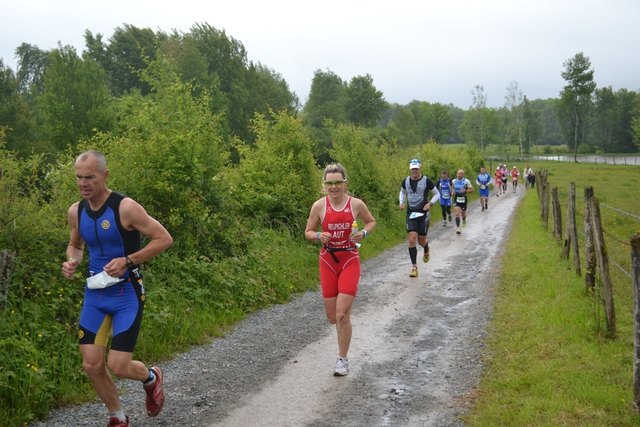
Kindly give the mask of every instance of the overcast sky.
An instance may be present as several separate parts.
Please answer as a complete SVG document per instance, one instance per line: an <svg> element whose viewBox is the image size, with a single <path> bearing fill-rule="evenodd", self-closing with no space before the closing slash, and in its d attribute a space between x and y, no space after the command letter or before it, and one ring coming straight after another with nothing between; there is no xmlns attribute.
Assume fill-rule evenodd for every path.
<svg viewBox="0 0 640 427"><path fill-rule="evenodd" d="M15 50L22 42L35 45L44 50L55 48L58 43L74 46L79 54L84 50L84 32L100 33L107 42L115 28L128 24L157 31L187 33L195 23L207 23L241 42L247 50L249 60L263 64L281 75L303 103L307 100L314 70L332 71L346 81L355 76L370 74L376 87L389 102L405 104L415 100L453 104L466 109L472 104L471 90L477 85L483 86L489 107L503 106L507 88L513 80L529 99L556 98L565 83L560 74L565 61L581 51L590 58L598 87L610 86L615 90L624 88L640 92L640 0L384 0L328 0L316 1L292 0L183 0L175 2L139 0L21 0L3 3L0 30L0 56L6 65L16 70Z"/></svg>

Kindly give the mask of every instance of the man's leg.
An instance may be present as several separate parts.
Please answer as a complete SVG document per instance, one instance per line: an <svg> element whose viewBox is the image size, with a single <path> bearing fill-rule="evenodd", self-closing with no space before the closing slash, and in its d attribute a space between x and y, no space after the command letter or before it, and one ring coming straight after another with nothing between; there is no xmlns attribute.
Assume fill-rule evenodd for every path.
<svg viewBox="0 0 640 427"><path fill-rule="evenodd" d="M93 344L82 344L80 346L83 362L83 367L92 383L97 394L107 408L109 412L115 412L121 409L121 404L116 386L105 364L105 347Z"/></svg>

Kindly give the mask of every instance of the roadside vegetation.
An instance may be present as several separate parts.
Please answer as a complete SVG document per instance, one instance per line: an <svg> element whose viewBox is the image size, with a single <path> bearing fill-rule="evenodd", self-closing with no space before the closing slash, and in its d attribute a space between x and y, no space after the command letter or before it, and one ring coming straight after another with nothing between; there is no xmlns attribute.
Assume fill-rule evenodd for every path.
<svg viewBox="0 0 640 427"><path fill-rule="evenodd" d="M609 258L622 268L611 265L610 272L613 280L618 336L614 338L607 337L604 313L599 295L585 291L584 277L577 276L569 262L561 260L562 244L553 237L551 228L545 233L540 215L540 206L536 192L529 189L514 219L514 226L506 244L501 271L496 289L494 317L490 327L484 373L475 397L477 404L465 420L472 426L638 426L640 419L633 405L633 363L634 323L631 278L620 269L630 272L631 255L628 244L631 234L640 232L640 220L605 207L603 203L640 217L639 205L629 198L632 189L640 185L639 167L571 164L565 163L541 162L532 165L536 169L546 168L549 172L549 184L559 188L564 218L566 218L566 199L570 181L576 182L578 224L584 208L581 195L585 186L593 186L595 195L601 202L602 219ZM584 248L583 233L579 232L580 250Z"/></svg>

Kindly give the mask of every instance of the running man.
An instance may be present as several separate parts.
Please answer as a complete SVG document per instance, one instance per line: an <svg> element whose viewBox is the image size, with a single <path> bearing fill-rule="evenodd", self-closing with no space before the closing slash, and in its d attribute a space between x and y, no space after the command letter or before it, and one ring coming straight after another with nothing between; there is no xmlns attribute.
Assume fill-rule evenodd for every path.
<svg viewBox="0 0 640 427"><path fill-rule="evenodd" d="M412 159L409 164L411 174L402 181L399 196L399 209L405 210L405 198L408 202L408 206L406 220L406 227L408 235L408 246L409 254L412 266L409 276L414 278L418 276L417 257L417 252L416 243L420 244L424 249L423 258L423 262L427 263L430 257L427 236L428 229L430 221L430 207L439 200L440 194L433 182L427 177L422 174L420 161L416 159ZM428 192L432 194L430 200Z"/></svg>
<svg viewBox="0 0 640 427"><path fill-rule="evenodd" d="M453 189L454 211L456 226L456 234L461 235L460 225L462 221L462 226L466 225L467 195L469 193L473 192L473 188L470 181L464 177L464 171L461 169L457 171L456 177L452 182Z"/></svg>
<svg viewBox="0 0 640 427"><path fill-rule="evenodd" d="M62 273L68 279L72 279L83 257L85 243L88 249L88 271L79 323L79 344L84 369L91 381L97 394L109 411L109 427L129 427L129 417L125 415L116 386L110 373L119 377L140 381L146 393L146 410L149 417L156 417L164 406L163 374L159 367L149 367L132 357L140 329L145 299L141 268L142 263L155 257L170 247L174 241L166 229L155 219L147 214L144 208L134 200L109 189L106 184L109 173L103 153L91 150L80 154L75 161L76 180L83 200L72 204L68 211L70 237L66 252L67 261L62 264ZM110 331L112 335L111 346L107 356L106 349ZM141 240L142 234L151 240L142 248Z"/></svg>
<svg viewBox="0 0 640 427"><path fill-rule="evenodd" d="M486 172L486 169L483 165L480 169L480 173L477 177L476 182L479 187L479 191L480 201L482 207L482 211L488 210L489 186L492 182L491 176Z"/></svg>
<svg viewBox="0 0 640 427"><path fill-rule="evenodd" d="M450 223L452 222L451 205L451 181L446 170L443 170L437 184L437 188L440 194L440 199L441 210L443 221L443 226L447 226L447 218Z"/></svg>
<svg viewBox="0 0 640 427"><path fill-rule="evenodd" d="M509 174L506 163L501 166L501 174L502 190L502 194L506 194L507 190L507 181Z"/></svg>

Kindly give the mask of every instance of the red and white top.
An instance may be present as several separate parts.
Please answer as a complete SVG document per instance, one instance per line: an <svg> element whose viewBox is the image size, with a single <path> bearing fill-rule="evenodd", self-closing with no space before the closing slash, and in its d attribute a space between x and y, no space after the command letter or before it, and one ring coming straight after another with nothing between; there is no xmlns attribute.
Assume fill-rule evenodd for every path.
<svg viewBox="0 0 640 427"><path fill-rule="evenodd" d="M329 248L346 248L354 246L350 239L352 231L352 225L354 218L351 206L351 202L352 198L349 196L345 206L340 210L335 209L331 204L328 195L325 199L325 209L321 225L323 232L331 232L331 237L326 246Z"/></svg>

